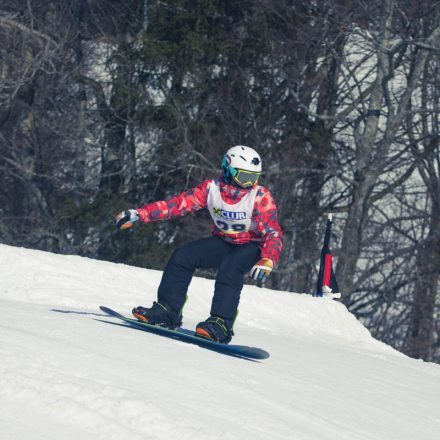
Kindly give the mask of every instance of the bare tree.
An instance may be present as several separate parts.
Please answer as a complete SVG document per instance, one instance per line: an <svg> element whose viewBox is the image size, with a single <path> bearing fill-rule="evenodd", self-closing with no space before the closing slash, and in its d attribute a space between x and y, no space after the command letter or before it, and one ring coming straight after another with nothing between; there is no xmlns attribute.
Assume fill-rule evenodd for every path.
<svg viewBox="0 0 440 440"><path fill-rule="evenodd" d="M440 139L439 111L440 107L439 82L439 57L432 55L424 70L420 96L414 101L420 103L420 112L407 121L408 132L411 138L415 157L425 156L418 163L418 173L426 188L427 204L421 220L423 234L417 248L414 267L414 275L413 300L409 317L408 329L405 340L404 351L411 356L428 360L439 359L439 353L435 353L434 349L436 335L435 330L435 312L436 302L439 297L440 261Z"/></svg>
<svg viewBox="0 0 440 440"><path fill-rule="evenodd" d="M395 1L387 0L383 2L378 29L373 34L373 42L377 59L375 70L375 78L369 90L369 102L366 111L362 112L354 127L355 153L355 164L353 190L345 226L336 273L341 289L345 293L344 300L347 304L352 303L357 263L361 252L362 240L369 216L368 212L374 199L373 193L380 176L384 171L393 143L402 123L410 111L410 99L418 85L432 47L436 45L440 35L440 27L438 22L434 24L430 32L423 40L423 47L406 40L398 39L392 32L396 6ZM392 81L397 76L397 69L403 62L406 78L405 87L395 91L391 89Z"/></svg>

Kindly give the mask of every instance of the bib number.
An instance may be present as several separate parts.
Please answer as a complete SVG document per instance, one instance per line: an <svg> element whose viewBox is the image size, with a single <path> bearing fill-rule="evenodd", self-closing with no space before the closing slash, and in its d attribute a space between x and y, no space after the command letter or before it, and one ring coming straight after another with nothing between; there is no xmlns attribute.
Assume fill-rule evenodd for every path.
<svg viewBox="0 0 440 440"><path fill-rule="evenodd" d="M222 231L229 232L242 232L246 230L246 226L243 224L228 224L228 223L221 220L216 220L216 224Z"/></svg>

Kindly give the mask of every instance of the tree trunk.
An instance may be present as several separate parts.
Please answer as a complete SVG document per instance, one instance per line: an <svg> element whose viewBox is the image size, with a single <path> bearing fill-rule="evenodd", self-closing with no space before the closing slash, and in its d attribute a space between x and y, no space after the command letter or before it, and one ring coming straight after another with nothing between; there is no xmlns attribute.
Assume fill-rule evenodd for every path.
<svg viewBox="0 0 440 440"><path fill-rule="evenodd" d="M434 334L434 309L439 285L440 273L440 212L437 212L433 214L429 236L421 246L417 254L415 269L416 275L416 281L414 291L414 300L410 315L410 321L404 345L404 352L410 356L416 358L420 358L426 361L430 360L431 351Z"/></svg>

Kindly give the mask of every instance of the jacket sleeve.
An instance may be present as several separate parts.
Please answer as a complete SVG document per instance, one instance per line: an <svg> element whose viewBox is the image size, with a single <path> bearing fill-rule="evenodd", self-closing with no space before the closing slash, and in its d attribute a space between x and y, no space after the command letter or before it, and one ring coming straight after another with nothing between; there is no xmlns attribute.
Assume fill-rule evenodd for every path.
<svg viewBox="0 0 440 440"><path fill-rule="evenodd" d="M208 185L212 180L206 180L197 186L165 201L157 201L146 205L137 209L141 221L145 223L161 220L168 220L186 215L191 212L199 210L207 207L207 203Z"/></svg>
<svg viewBox="0 0 440 440"><path fill-rule="evenodd" d="M256 201L255 212L258 223L257 229L262 236L261 257L271 259L276 264L279 260L283 244L282 242L283 236L281 228L278 222L278 211L271 193L265 188L261 188L261 193Z"/></svg>

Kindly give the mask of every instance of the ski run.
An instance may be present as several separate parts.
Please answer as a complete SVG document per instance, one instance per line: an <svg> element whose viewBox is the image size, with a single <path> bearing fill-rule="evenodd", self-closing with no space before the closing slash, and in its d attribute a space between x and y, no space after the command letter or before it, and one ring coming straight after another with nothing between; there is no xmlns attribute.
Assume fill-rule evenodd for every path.
<svg viewBox="0 0 440 440"><path fill-rule="evenodd" d="M0 245L0 439L5 440L89 440L104 439L255 440L259 439L326 440L436 440L440 438L440 366L411 359L376 340L340 303L328 299L244 286L233 343L258 347L270 352L270 358L256 362L227 356L189 344L115 324L121 322L102 313L98 306L106 305L126 315L137 305L150 305L154 299L162 272L70 256L66 256ZM193 278L184 312L184 327L191 329L208 316L213 288L213 280Z"/></svg>

